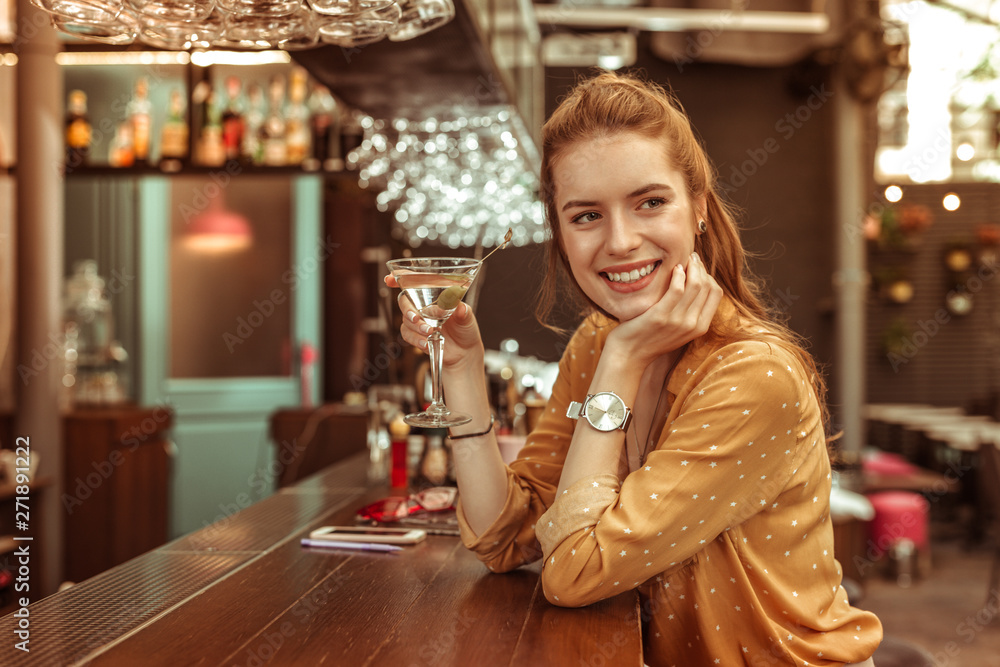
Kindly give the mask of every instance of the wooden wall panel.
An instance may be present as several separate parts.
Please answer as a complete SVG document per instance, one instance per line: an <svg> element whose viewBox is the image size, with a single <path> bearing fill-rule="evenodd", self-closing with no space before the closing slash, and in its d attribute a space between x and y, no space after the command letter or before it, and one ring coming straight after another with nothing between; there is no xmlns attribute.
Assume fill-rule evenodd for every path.
<svg viewBox="0 0 1000 667"><path fill-rule="evenodd" d="M1000 387L1000 268L982 253L991 249L975 243L977 227L985 223L1000 224L1000 184L986 183L905 185L903 203L926 205L935 216L932 225L920 235L909 251L887 251L869 247L867 268L874 278L887 266L894 265L906 271L914 287L913 300L904 304L895 304L877 294L875 283L869 294L866 329L867 341L867 402L913 402L970 408L977 404L992 404ZM945 252L951 243L967 242L977 255L969 272L960 280L974 296L974 307L967 316L952 315L945 306L945 296L953 284L943 261ZM905 338L909 343L899 357L889 358L884 348L885 331L894 321L910 331ZM958 194L962 202L959 210L948 212L942 206L942 197L951 192ZM1000 257L1000 248L994 248L993 257Z"/></svg>

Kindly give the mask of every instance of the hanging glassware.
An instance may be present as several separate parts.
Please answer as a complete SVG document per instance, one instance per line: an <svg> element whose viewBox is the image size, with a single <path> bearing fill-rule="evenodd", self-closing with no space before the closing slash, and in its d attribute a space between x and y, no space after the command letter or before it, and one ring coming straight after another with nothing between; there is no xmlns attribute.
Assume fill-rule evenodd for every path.
<svg viewBox="0 0 1000 667"><path fill-rule="evenodd" d="M48 13L55 28L82 40L117 45L128 45L137 41L156 48L189 49L221 48L247 50L279 49L298 50L316 47L322 42L351 47L365 45L387 38L393 41L405 41L444 25L456 17L452 0L365 0L32 0L32 4Z"/></svg>
<svg viewBox="0 0 1000 667"><path fill-rule="evenodd" d="M493 246L502 243L508 228L513 230L512 244L519 246L545 241L543 206L538 198L538 178L513 130L512 112L505 107L473 110L456 107L420 120L399 118L388 121L367 117L362 120L364 139L347 157L348 167L357 170L360 186L377 190L376 203L381 211L394 210L394 234L412 246L428 242L452 247Z"/></svg>

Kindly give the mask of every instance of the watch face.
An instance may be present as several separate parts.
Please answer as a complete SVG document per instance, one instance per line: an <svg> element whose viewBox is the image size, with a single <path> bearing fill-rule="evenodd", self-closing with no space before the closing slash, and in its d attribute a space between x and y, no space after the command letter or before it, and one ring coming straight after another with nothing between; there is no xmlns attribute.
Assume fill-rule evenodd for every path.
<svg viewBox="0 0 1000 667"><path fill-rule="evenodd" d="M612 431L618 428L625 422L625 406L621 399L616 395L609 393L599 393L591 397L586 406L586 416L589 423L595 428L602 431Z"/></svg>

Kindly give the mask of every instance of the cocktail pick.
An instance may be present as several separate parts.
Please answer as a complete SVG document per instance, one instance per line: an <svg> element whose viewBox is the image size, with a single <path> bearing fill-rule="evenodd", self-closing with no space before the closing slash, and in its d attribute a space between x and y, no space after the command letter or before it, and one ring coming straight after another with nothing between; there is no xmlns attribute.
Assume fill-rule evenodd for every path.
<svg viewBox="0 0 1000 667"><path fill-rule="evenodd" d="M509 228L504 237L504 242L500 245L495 248L489 253L479 261L483 262L494 253L503 248L511 241L512 237L512 228Z"/></svg>

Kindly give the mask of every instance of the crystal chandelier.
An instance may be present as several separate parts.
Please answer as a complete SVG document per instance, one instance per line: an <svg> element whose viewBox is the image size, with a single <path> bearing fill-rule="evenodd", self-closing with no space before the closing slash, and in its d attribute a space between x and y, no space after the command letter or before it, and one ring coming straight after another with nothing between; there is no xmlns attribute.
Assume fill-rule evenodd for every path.
<svg viewBox="0 0 1000 667"><path fill-rule="evenodd" d="M347 156L347 167L357 169L360 187L377 189L376 205L383 212L394 209L394 235L414 247L429 242L452 247L493 246L501 243L508 228L513 230L512 244L519 246L543 242L546 238L542 205L538 198L538 176L527 160L513 130L513 112L502 107L493 109L456 109L421 120L398 118L388 121L366 117L361 121L365 132L362 143Z"/></svg>
<svg viewBox="0 0 1000 667"><path fill-rule="evenodd" d="M364 46L387 38L392 41L408 40L437 28L455 17L453 0L31 0L32 4L47 12L57 30L84 40L115 45L125 45L139 42L155 48L178 50L219 48L247 50L281 49L300 50L330 44L347 48Z"/></svg>

